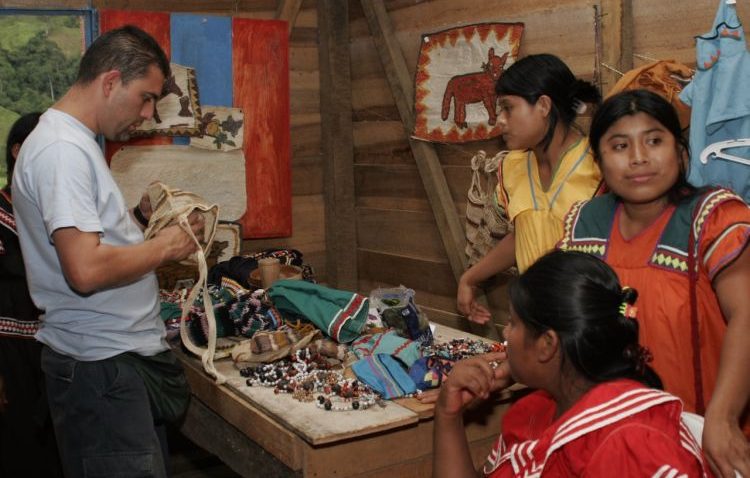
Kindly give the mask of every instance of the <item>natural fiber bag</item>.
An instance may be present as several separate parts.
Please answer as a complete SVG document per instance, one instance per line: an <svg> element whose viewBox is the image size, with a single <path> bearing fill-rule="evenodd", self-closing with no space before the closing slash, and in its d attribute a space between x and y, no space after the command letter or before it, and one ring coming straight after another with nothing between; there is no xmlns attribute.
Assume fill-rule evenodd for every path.
<svg viewBox="0 0 750 478"><path fill-rule="evenodd" d="M486 153L480 150L472 159L472 181L468 191L466 215L466 236L467 242L465 250L469 265L473 265L488 253L500 239L513 230L513 226L500 206L496 204L494 191L497 183L496 174L500 162L507 155L508 151L501 151L491 158L487 158Z"/></svg>
<svg viewBox="0 0 750 478"><path fill-rule="evenodd" d="M188 233L199 247L195 253L181 263L186 264L197 264L199 271L199 277L183 305L180 326L180 334L183 343L188 350L201 358L205 371L215 378L218 384L226 380L224 376L218 373L213 364L216 348L217 335L216 320L207 286L207 271L206 256L211 247L218 222L219 207L215 204L208 205L203 198L192 193L172 188L160 182L154 182L147 189L153 211L144 234L146 239L150 239L164 228L177 224ZM201 291L208 324L208 342L207 347L198 346L193 342L186 323L190 309ZM194 212L202 213L204 220L204 231L203 240L199 241L193 233L187 218Z"/></svg>

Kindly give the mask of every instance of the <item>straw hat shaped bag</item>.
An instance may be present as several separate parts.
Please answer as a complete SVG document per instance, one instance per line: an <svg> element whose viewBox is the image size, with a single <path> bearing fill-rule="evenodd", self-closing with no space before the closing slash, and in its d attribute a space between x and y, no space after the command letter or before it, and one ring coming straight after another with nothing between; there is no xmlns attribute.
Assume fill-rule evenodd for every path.
<svg viewBox="0 0 750 478"><path fill-rule="evenodd" d="M206 257L211 247L217 227L219 207L215 204L208 205L202 197L189 192L171 188L160 182L154 182L147 189L153 211L144 235L148 240L166 227L177 224L193 239L198 247L197 251L181 263L187 265L197 264L199 271L199 277L183 305L180 324L180 335L183 343L190 352L200 357L206 372L213 376L219 384L227 380L215 368L213 362L217 341L216 321L211 300L207 286L207 270ZM192 341L186 322L189 311L201 291L208 324L208 347L200 347ZM203 215L204 223L204 236L200 242L193 233L189 223L188 218L194 211Z"/></svg>

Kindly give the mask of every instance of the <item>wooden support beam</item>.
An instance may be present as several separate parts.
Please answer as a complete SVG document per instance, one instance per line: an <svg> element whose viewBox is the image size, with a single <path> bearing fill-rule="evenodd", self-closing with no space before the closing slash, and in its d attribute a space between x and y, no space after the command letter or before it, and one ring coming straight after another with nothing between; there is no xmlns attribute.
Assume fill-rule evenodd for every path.
<svg viewBox="0 0 750 478"><path fill-rule="evenodd" d="M288 32L290 37L303 0L279 0L275 17L278 20L284 20L288 22Z"/></svg>
<svg viewBox="0 0 750 478"><path fill-rule="evenodd" d="M602 66L602 73L603 91L606 94L622 76L617 72L626 72L633 68L633 17L632 0L602 0L602 41L603 45Z"/></svg>
<svg viewBox="0 0 750 478"><path fill-rule="evenodd" d="M358 284L354 174L354 159L349 38L349 17L348 2L337 0L318 0L318 7L321 127L322 131L322 153L324 165L325 228L326 236L326 270L327 282L334 287L350 290L357 290Z"/></svg>
<svg viewBox="0 0 750 478"><path fill-rule="evenodd" d="M464 254L465 236L436 151L432 144L410 139L410 146L416 162L443 241L454 276L458 279L465 269L468 262ZM407 68L406 63L391 22L382 0L360 0L376 46L385 70L402 121L407 134L410 138L415 123L413 79Z"/></svg>
<svg viewBox="0 0 750 478"><path fill-rule="evenodd" d="M415 160L444 245L453 274L457 281L467 267L467 259L465 253L465 232L457 213L455 203L452 197L435 147L429 143L412 139L411 135L415 123L413 77L408 70L400 45L397 40L393 26L384 4L383 0L361 0L362 7L382 63L403 124L408 137L411 150ZM492 326L486 326L479 328L472 327L472 332L488 336L496 336L497 332Z"/></svg>

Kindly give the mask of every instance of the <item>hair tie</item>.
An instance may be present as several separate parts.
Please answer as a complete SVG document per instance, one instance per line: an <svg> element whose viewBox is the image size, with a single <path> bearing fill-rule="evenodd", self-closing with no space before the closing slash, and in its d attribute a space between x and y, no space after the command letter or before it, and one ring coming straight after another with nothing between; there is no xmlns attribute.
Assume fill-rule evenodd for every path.
<svg viewBox="0 0 750 478"><path fill-rule="evenodd" d="M621 299L622 301L619 307L619 312L623 317L631 319L636 319L637 315L637 307L633 305L637 299L637 291L629 287L626 286L622 288L621 295Z"/></svg>
<svg viewBox="0 0 750 478"><path fill-rule="evenodd" d="M625 301L623 301L620 306L619 311L622 316L629 319L637 319L637 312L638 308L635 306Z"/></svg>

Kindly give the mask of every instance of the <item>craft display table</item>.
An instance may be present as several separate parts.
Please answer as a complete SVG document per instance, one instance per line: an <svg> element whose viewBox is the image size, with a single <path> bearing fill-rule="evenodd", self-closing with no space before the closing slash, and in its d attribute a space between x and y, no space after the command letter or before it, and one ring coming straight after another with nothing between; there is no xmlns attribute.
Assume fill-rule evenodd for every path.
<svg viewBox="0 0 750 478"><path fill-rule="evenodd" d="M389 400L386 407L375 406L363 411L330 412L319 409L312 403L300 403L288 394L274 394L272 388L246 386L245 380L230 360L216 361L216 369L229 378L225 384L218 385L203 370L199 359L177 351L177 355L183 364L194 396L181 431L196 444L216 455L231 468L244 477L389 477L430 477L432 472L432 405L425 405L414 399ZM474 462L478 466L483 462L500 430L500 420L511 401L511 393L506 393L497 400L469 413L466 418L466 427ZM458 337L480 338L450 328L438 326L435 336L442 343Z"/></svg>

